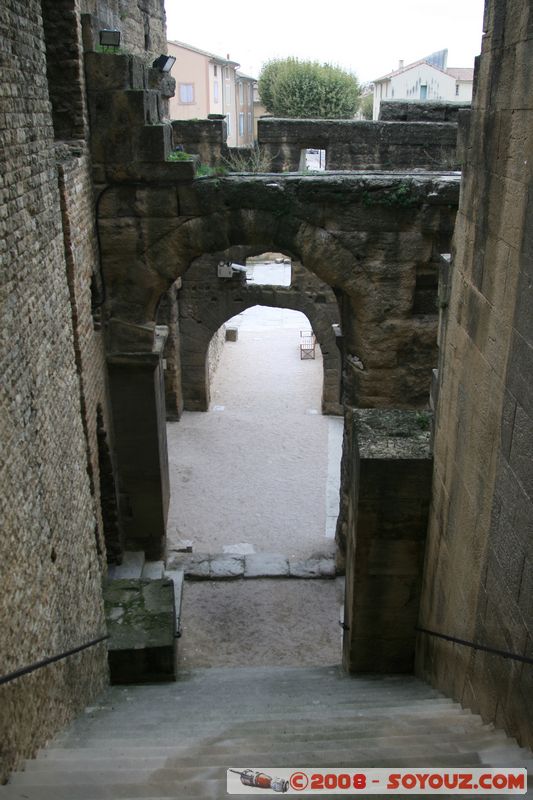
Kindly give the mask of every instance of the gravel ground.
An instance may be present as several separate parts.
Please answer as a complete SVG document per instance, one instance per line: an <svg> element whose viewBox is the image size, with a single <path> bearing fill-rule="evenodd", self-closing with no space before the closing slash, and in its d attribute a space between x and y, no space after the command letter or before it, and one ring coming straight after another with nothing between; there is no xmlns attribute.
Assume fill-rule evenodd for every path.
<svg viewBox="0 0 533 800"><path fill-rule="evenodd" d="M225 666L302 666L339 664L341 657L341 629L339 625L339 610L343 594L343 579L332 580L260 579L225 581L185 582L182 618L183 622L182 635L178 642L178 667L187 668Z"/></svg>
<svg viewBox="0 0 533 800"><path fill-rule="evenodd" d="M203 413L185 413L179 423L168 423L171 500L169 519L169 550L181 539L192 540L194 551L214 553L245 543L247 552L269 552L304 558L335 550L332 538L326 538L326 490L329 419L321 415L322 360L318 346L315 360L299 360L299 330L310 328L305 316L288 310L254 308L228 323L239 327L238 342L225 344L213 385L210 411ZM338 625L343 579L261 579L185 582L182 612L183 635L178 644L178 659L182 668L248 665L327 665L340 663L341 629Z"/></svg>
<svg viewBox="0 0 533 800"><path fill-rule="evenodd" d="M171 500L168 529L170 549L179 540L191 540L195 552L221 552L226 544L249 543L257 550L307 557L317 552L331 552L333 543L325 538L328 418L321 415L322 360L318 347L315 360L299 360L299 327L308 327L307 319L297 312L267 308L266 322L262 322L259 311L251 309L252 321L240 326L238 342L226 342L212 388L212 400L209 412L185 412L180 422L168 423ZM284 328L272 327L277 313Z"/></svg>

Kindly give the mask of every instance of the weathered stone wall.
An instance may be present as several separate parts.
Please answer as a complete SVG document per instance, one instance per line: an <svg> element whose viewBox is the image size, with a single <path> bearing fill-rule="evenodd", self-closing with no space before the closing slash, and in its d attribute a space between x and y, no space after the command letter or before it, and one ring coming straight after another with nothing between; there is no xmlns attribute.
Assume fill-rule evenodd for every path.
<svg viewBox="0 0 533 800"><path fill-rule="evenodd" d="M94 503L88 472L87 443L83 428L66 257L54 143L54 131L46 77L45 43L40 3L35 0L8 0L2 11L5 59L0 67L3 116L0 121L0 135L3 148L0 235L2 302L1 308L2 350L1 430L0 473L2 477L1 515L3 520L0 625L2 632L1 675L89 641L105 632L100 587L101 578ZM2 755L2 777L23 755L28 755L95 696L107 677L105 644L0 687L0 747Z"/></svg>
<svg viewBox="0 0 533 800"><path fill-rule="evenodd" d="M89 474L94 502L98 537L102 554L107 552L108 560L115 561L121 557L121 535L119 522L112 510L110 496L106 505L107 513L103 515L100 493L100 440L104 435L112 446L113 437L108 393L104 341L99 322L100 307L105 298L100 275L99 254L94 219L94 207L91 178L91 166L86 144L81 143L74 145L56 145L63 234L72 316L76 364L79 376L82 419L87 446ZM109 454L111 473L107 476L111 491L116 478L111 448Z"/></svg>
<svg viewBox="0 0 533 800"><path fill-rule="evenodd" d="M533 493L531 451L533 428L533 330L532 326L533 202L531 191L533 172L532 118L533 114L533 16L529 0L488 0L481 57L477 69L477 91L474 99L460 207L454 241L451 292L445 338L441 346L432 505L420 623L427 629L523 656L533 657L532 599L533 595ZM422 634L419 641L418 672L448 694L502 727L524 744L533 745L533 673L529 665Z"/></svg>
<svg viewBox="0 0 533 800"><path fill-rule="evenodd" d="M457 124L449 121L435 122L393 122L308 120L266 118L258 120L258 144L266 156L270 157L273 172L299 171L302 150L310 148L326 149L326 170L356 170L425 169L429 170L456 169Z"/></svg>
<svg viewBox="0 0 533 800"><path fill-rule="evenodd" d="M55 138L62 140L86 138L87 111L85 96L85 83L84 79L82 33L79 9L81 0L42 0L41 4L45 37L47 75L50 99L52 106Z"/></svg>
<svg viewBox="0 0 533 800"><path fill-rule="evenodd" d="M213 380L219 365L222 354L225 344L225 335L226 329L224 324L213 335L209 344L207 355L207 367L209 380L210 384Z"/></svg>
<svg viewBox="0 0 533 800"><path fill-rule="evenodd" d="M181 368L181 339L179 322L178 292L181 285L181 279L178 279L162 297L158 306L156 320L159 325L164 325L168 331L163 353L165 363L164 368L165 397L166 417L169 421L179 420L183 410L183 402Z"/></svg>
<svg viewBox="0 0 533 800"><path fill-rule="evenodd" d="M346 541L339 542L346 551L346 593L345 597L343 663L352 672L410 673L413 669L424 549L430 499L432 463L429 454L429 415L406 411L359 410L347 408L345 416L345 434L343 466L343 502L337 537L346 535Z"/></svg>
<svg viewBox="0 0 533 800"><path fill-rule="evenodd" d="M164 0L80 0L82 13L88 16L84 20L85 49L94 50L99 41L99 30L104 28L109 29L117 29L121 31L121 48L128 52L151 60L159 55L167 52L166 21Z"/></svg>
<svg viewBox="0 0 533 800"><path fill-rule="evenodd" d="M250 254L270 251L284 252L344 296L342 325L347 355L354 357L346 366L344 389L352 405L409 408L426 406L432 370L436 362L436 269L440 252L449 251L459 180L458 176L384 174L339 176L285 177L274 180L268 176L203 179L177 186L171 169L166 180L161 170L154 185L123 182L109 188L101 199L99 225L110 316L125 323L120 330L131 339L127 346L139 350L151 348L150 326L159 298L177 276L183 276L195 258L207 253L223 253L231 247L245 246ZM427 308L428 278L433 274L433 314Z"/></svg>
<svg viewBox="0 0 533 800"><path fill-rule="evenodd" d="M224 164L224 159L228 159L229 151L226 143L227 135L227 126L225 120L172 120L172 141L174 147L181 146L185 152L198 155L201 163L211 166L218 166Z"/></svg>
<svg viewBox="0 0 533 800"><path fill-rule="evenodd" d="M379 121L387 121L406 122L415 121L438 122L452 122L457 123L460 112L471 108L471 102L434 102L426 101L422 102L399 100L381 100L379 110Z"/></svg>

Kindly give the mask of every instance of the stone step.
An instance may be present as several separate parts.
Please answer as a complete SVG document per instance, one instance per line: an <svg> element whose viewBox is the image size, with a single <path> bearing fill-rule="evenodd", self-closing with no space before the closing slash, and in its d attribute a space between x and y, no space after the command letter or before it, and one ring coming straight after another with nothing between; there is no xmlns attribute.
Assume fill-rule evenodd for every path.
<svg viewBox="0 0 533 800"><path fill-rule="evenodd" d="M122 731L118 729L114 731L95 733L88 731L75 734L67 739L57 737L54 741L54 745L63 748L99 746L101 740L107 746L126 747L135 746L135 741L143 738L158 746L168 743L170 747L185 740L197 742L207 739L225 739L232 735L243 739L247 732L237 723L229 725L220 725L199 729L191 729L189 736L186 729L176 730L169 728L162 730L156 730ZM414 733L425 731L429 733L433 730L430 725L420 725L409 728ZM336 730L329 730L325 725L324 730L324 739L333 738L337 736ZM256 727L261 727L270 733L268 721L260 722ZM435 728L434 732L446 738L446 732ZM405 732L409 727L396 727L393 729ZM359 736L364 729L363 724L359 728ZM272 738L275 738L275 727L272 731ZM254 737L254 732L250 730L250 737ZM357 731L354 731L354 737L357 738ZM349 737L344 733L345 739Z"/></svg>
<svg viewBox="0 0 533 800"><path fill-rule="evenodd" d="M48 772L30 771L13 773L8 786L68 787L103 787L128 784L136 785L181 783L186 782L190 785L225 776L225 770L235 761L224 756L210 761L201 756L192 755L186 759L182 759L174 765L153 769L116 769L98 770L86 768L76 771ZM436 753L429 747L425 753L406 753L402 756L387 751L371 757L364 753L342 750L324 754L320 751L300 750L272 753L243 752L238 755L239 763L258 765L271 764L278 768L301 767L310 764L316 767L362 766L366 768L389 767L399 768L412 766L415 758L417 766L479 766L481 762L476 752L449 754Z"/></svg>
<svg viewBox="0 0 533 800"><path fill-rule="evenodd" d="M169 568L183 570L187 580L212 580L278 578L336 578L335 558L330 553L321 553L306 559L288 557L282 554L263 552L248 554L224 553L187 553L179 552L169 556Z"/></svg>
<svg viewBox="0 0 533 800"><path fill-rule="evenodd" d="M139 756L168 758L190 752L191 746L197 747L201 746L211 752L222 752L227 749L237 752L251 743L263 749L270 749L270 745L298 742L313 743L319 742L326 749L336 744L349 743L362 739L375 745L387 740L393 744L406 742L419 743L430 741L459 745L463 743L474 745L478 750L483 746L507 741L504 732L485 729L480 725L477 729L444 726L439 730L427 730L426 726L417 732L407 728L400 729L393 725L388 725L386 737L382 726L375 733L370 727L362 726L356 730L311 732L261 734L253 737L233 737L225 735L223 739L187 739L187 744L163 745L149 747L131 744L123 747L83 747L83 758L94 758L99 760L128 757L135 759ZM75 759L78 751L72 748L57 748L51 747L44 751L41 760L28 763L36 765L51 760L59 762Z"/></svg>
<svg viewBox="0 0 533 800"><path fill-rule="evenodd" d="M479 742L479 737L491 737L492 732L489 728L486 732L480 721L477 726L459 726L448 723L442 726L428 725L424 722L419 725L405 725L397 723L370 727L364 720L359 726L351 728L341 727L337 728L309 729L307 733L300 728L293 732L288 728L281 731L273 730L253 740L266 743L273 741L288 742L305 740L311 742L352 740L366 737L377 738L386 730L392 737L419 736L434 736L443 740L459 737L472 737L472 741ZM174 744L165 739L156 744L151 737L149 746L142 745L143 753L147 755L157 755L161 753L170 756L183 746L186 751L192 746L196 747L226 743L239 747L241 742L250 740L254 733L244 736L245 732L240 726L235 731L222 728L210 737L202 734L187 736L187 744L182 744L183 739L177 738ZM83 750L85 757L103 757L109 752L120 754L140 754L139 745L134 737L127 740L121 739L105 739L94 746L86 745ZM72 742L67 742L60 748L57 739L53 746L45 751L53 758L64 759L75 757L76 749ZM501 732L497 731L495 742L500 740Z"/></svg>
<svg viewBox="0 0 533 800"><path fill-rule="evenodd" d="M141 574L141 578L146 579L152 580L156 580L160 579L164 577L164 561L147 561L144 565Z"/></svg>
<svg viewBox="0 0 533 800"><path fill-rule="evenodd" d="M364 715L368 719L402 715L408 717L424 714L429 716L461 711L460 707L450 701L429 705L423 701L414 700L406 706L368 704L360 703L350 707L339 705L330 709L317 706L303 711L296 706L291 706L285 709L281 708L251 710L244 714L238 700L232 705L226 704L202 710L202 719L193 719L191 723L192 727L199 727L219 721L223 724L264 723L285 721L290 722L321 720L326 724L330 721L351 719L356 720ZM143 723L147 713L140 709L131 709L131 713L115 714L111 712L75 722L65 735L90 729L98 735L100 729L104 728L109 731L122 730L131 723L133 733L136 727L148 730L169 728L176 731L189 729L184 718L173 720L172 709L175 714L183 714L188 710L178 705L167 709L154 709L151 719Z"/></svg>
<svg viewBox="0 0 533 800"><path fill-rule="evenodd" d="M456 753L475 750L480 753L514 753L514 748L505 749L506 737L504 733L488 731L474 736L467 732L451 734L449 739L443 738L442 732L429 734L402 734L386 736L365 737L362 731L358 737L339 739L302 739L288 738L282 741L277 737L259 737L252 739L230 739L219 742L206 741L198 745L202 747L202 754L206 756L232 755L249 750L252 746L263 753L284 750L281 746L285 741L299 746L320 747L323 751L348 749L351 744L355 750L363 746L366 751L370 746L380 753L390 750L403 751L418 747L427 749L430 745L437 752ZM90 762L92 769L103 769L114 765L121 768L143 767L150 768L164 765L170 760L176 760L187 756L191 751L191 744L172 747L151 748L150 755L143 746L119 750L87 748L67 751L48 751L41 757L26 763L26 771L73 771ZM502 745L497 749L496 744Z"/></svg>
<svg viewBox="0 0 533 800"><path fill-rule="evenodd" d="M145 556L143 551L126 551L123 555L123 559L121 564L109 568L108 573L108 579L112 580L131 579L140 578L145 562Z"/></svg>

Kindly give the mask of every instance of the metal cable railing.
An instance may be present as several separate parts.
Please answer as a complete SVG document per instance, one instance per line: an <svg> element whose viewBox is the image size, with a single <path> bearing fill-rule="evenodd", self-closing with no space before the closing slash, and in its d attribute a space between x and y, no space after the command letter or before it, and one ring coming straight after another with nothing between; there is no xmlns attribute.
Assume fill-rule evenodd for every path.
<svg viewBox="0 0 533 800"><path fill-rule="evenodd" d="M533 664L533 658L528 657L517 654L468 641L444 634L433 631L418 626L414 629L418 632L422 633L465 646L478 650L521 662L529 664Z"/></svg>
<svg viewBox="0 0 533 800"><path fill-rule="evenodd" d="M0 685L5 684L18 678L28 674L48 665L57 662L93 646L109 638L109 635L104 635L77 647L71 649L60 654L43 659L30 665L0 677Z"/></svg>

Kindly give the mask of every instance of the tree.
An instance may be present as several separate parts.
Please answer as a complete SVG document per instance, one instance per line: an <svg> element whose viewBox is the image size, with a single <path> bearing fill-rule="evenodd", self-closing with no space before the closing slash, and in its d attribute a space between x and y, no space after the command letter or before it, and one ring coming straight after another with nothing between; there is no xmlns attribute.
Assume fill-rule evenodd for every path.
<svg viewBox="0 0 533 800"><path fill-rule="evenodd" d="M359 103L360 88L356 77L340 68L326 64L289 58L282 60L272 60L263 67L259 79L259 92L266 109L275 116L303 118L353 118Z"/></svg>
<svg viewBox="0 0 533 800"><path fill-rule="evenodd" d="M373 120L373 113L374 97L373 93L368 93L370 94L366 94L361 98L360 109L363 119L369 120Z"/></svg>

